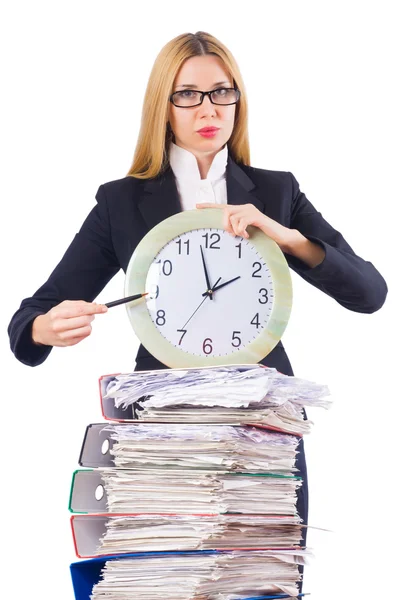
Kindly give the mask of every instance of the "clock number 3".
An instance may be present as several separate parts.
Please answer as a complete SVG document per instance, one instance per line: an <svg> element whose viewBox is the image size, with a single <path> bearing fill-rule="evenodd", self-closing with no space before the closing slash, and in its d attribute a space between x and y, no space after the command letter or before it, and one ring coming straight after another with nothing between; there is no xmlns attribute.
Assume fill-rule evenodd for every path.
<svg viewBox="0 0 397 600"><path fill-rule="evenodd" d="M265 288L261 288L258 293L262 295L258 298L259 303L264 304L268 303L269 298L268 297L268 290Z"/></svg>

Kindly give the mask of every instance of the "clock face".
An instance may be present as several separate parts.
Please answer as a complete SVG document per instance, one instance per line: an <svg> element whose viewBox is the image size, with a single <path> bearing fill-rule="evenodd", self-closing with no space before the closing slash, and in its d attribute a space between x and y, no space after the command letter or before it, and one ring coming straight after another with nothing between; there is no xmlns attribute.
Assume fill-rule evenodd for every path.
<svg viewBox="0 0 397 600"><path fill-rule="evenodd" d="M269 323L274 303L274 288L271 274L267 263L249 239L234 236L222 229L202 228L183 233L170 241L155 255L148 271L145 288L150 295L146 305L154 325L162 336L176 348L196 356L224 356L239 352L255 340ZM204 296L202 295L216 285L221 287ZM210 284L208 289L204 268L205 264Z"/></svg>
<svg viewBox="0 0 397 600"><path fill-rule="evenodd" d="M126 271L125 296L149 292L144 298L126 305L127 313L138 339L153 356L168 367L179 368L209 365L256 364L273 349L280 339L287 325L291 309L292 289L288 265L279 247L258 228L248 226L249 239L228 234L223 227L223 211L209 208L182 212L166 219L148 232L135 249Z"/></svg>

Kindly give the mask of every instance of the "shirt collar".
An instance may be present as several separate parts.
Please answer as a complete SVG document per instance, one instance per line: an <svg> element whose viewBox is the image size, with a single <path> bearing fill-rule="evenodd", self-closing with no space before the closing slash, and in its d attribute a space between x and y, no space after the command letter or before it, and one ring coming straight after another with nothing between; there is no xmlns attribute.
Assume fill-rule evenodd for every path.
<svg viewBox="0 0 397 600"><path fill-rule="evenodd" d="M170 165L177 179L189 180L192 182L197 182L201 181L201 178L196 157L189 151L170 142L169 159ZM215 155L213 160L206 179L212 181L217 180L224 176L228 159L228 151L227 144Z"/></svg>

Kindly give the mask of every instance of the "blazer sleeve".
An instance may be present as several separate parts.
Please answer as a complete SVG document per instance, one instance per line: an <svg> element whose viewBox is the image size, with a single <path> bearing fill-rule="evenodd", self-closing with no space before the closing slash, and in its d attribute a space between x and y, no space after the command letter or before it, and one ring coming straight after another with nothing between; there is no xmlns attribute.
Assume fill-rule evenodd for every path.
<svg viewBox="0 0 397 600"><path fill-rule="evenodd" d="M44 362L52 350L52 346L38 345L33 342L31 333L33 321L38 315L46 313L53 307L65 300L78 300L93 301L109 281L120 269L119 262L115 254L112 242L107 201L104 187L100 186L96 195L97 204L91 211L58 264L45 283L36 291L32 297L25 298L11 320L8 329L11 348L17 359L28 366L36 366Z"/></svg>
<svg viewBox="0 0 397 600"><path fill-rule="evenodd" d="M330 296L347 309L362 313L372 313L381 308L385 301L388 289L383 277L371 263L357 256L341 234L330 225L314 207L300 190L299 184L291 172L293 196L292 204L290 228L299 230L307 239L322 246L325 252L325 257L320 264L312 268L299 259L288 254L285 255L289 266L305 280Z"/></svg>

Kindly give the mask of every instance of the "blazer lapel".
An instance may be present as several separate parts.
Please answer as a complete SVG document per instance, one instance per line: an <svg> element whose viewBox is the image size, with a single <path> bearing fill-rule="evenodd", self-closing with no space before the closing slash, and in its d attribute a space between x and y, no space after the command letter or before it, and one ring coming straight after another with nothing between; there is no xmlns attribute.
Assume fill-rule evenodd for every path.
<svg viewBox="0 0 397 600"><path fill-rule="evenodd" d="M170 166L163 174L155 178L151 179L145 181L142 196L138 203L139 209L149 230L165 219L173 215L178 213L182 210L176 185L175 177Z"/></svg>
<svg viewBox="0 0 397 600"><path fill-rule="evenodd" d="M255 195L254 191L256 186L250 178L240 166L229 156L226 170L227 192L227 199L228 204L235 205L252 204L262 212L264 209L264 203Z"/></svg>
<svg viewBox="0 0 397 600"><path fill-rule="evenodd" d="M169 166L166 171L161 175L155 178L145 181L142 196L138 203L139 209L149 230L165 219L175 214L179 213L182 209L177 188L174 173ZM228 204L235 205L239 205L251 203L263 213L264 207L264 203L254 194L255 184L240 166L229 156L226 171L226 179Z"/></svg>

